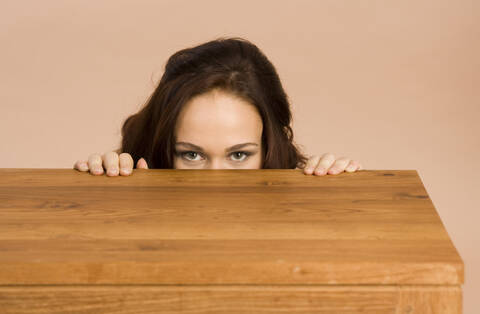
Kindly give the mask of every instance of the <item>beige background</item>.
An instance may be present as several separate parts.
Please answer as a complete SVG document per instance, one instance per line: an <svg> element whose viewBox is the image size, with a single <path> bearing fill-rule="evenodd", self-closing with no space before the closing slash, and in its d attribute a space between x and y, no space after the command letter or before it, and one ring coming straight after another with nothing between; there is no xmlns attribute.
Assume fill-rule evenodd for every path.
<svg viewBox="0 0 480 314"><path fill-rule="evenodd" d="M223 36L242 36L257 44L276 66L293 106L295 139L308 154L332 153L361 161L366 169L417 169L450 235L466 264L466 282L464 286L464 313L478 313L480 309L480 243L480 183L477 175L480 161L480 1L367 1L225 1L3 1L0 5L0 137L1 143L0 168L71 168L77 159L86 159L90 153L112 150L119 144L121 122L142 106L160 77L167 58L177 50Z"/></svg>

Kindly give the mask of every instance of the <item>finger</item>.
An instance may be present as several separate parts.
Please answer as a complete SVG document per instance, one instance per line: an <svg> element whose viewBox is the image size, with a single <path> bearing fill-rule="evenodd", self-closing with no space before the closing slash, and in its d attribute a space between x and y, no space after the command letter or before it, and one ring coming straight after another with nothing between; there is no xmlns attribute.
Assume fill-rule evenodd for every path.
<svg viewBox="0 0 480 314"><path fill-rule="evenodd" d="M123 175L129 175L132 173L134 161L131 155L127 153L122 153L119 155L120 167L120 174Z"/></svg>
<svg viewBox="0 0 480 314"><path fill-rule="evenodd" d="M102 156L101 156L98 154L93 154L89 156L88 161L88 165L90 172L91 173L95 175L99 175L103 174L102 160Z"/></svg>
<svg viewBox="0 0 480 314"><path fill-rule="evenodd" d="M102 157L103 161L103 167L105 168L107 176L117 176L119 173L119 157L117 153L113 151L105 153Z"/></svg>
<svg viewBox="0 0 480 314"><path fill-rule="evenodd" d="M146 161L143 157L141 158L137 161L137 169L148 169L148 166Z"/></svg>
<svg viewBox="0 0 480 314"><path fill-rule="evenodd" d="M317 165L320 159L320 156L316 155L310 157L307 162L304 168L304 173L307 174L312 174L316 165Z"/></svg>
<svg viewBox="0 0 480 314"><path fill-rule="evenodd" d="M87 161L79 161L81 160L77 161L74 165L74 169L84 172L89 170L88 166Z"/></svg>
<svg viewBox="0 0 480 314"><path fill-rule="evenodd" d="M314 175L322 175L326 174L328 169L332 166L335 161L335 156L331 153L325 153L321 158L315 169Z"/></svg>
<svg viewBox="0 0 480 314"><path fill-rule="evenodd" d="M350 160L350 161L346 168L345 167L345 171L349 172L353 172L357 170L357 168L358 170L360 165L357 161L353 160Z"/></svg>
<svg viewBox="0 0 480 314"><path fill-rule="evenodd" d="M337 174L344 171L351 159L344 157L341 158L337 159L328 171L328 174Z"/></svg>

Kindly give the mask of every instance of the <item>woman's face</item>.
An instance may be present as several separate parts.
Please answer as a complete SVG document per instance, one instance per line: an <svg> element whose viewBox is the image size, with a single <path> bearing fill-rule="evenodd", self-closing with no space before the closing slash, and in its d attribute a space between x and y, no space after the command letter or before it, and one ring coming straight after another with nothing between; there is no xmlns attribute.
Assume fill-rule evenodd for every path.
<svg viewBox="0 0 480 314"><path fill-rule="evenodd" d="M180 113L177 122L175 132L176 142L174 164L174 169L260 169L262 164L262 145L261 141L263 125L261 118L256 108L251 104L225 91L219 89L215 89L209 92L199 95L190 99Z"/></svg>

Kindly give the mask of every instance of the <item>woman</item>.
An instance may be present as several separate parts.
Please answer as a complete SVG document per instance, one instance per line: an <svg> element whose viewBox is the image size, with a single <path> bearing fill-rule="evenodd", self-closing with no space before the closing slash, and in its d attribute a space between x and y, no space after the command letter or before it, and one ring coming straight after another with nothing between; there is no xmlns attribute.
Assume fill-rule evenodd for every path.
<svg viewBox="0 0 480 314"><path fill-rule="evenodd" d="M89 171L97 176L105 173L110 176L131 174L135 162L136 168L191 169L303 169L305 174L335 174L345 171L351 172L362 169L361 163L344 157L336 160L334 154L315 155L308 158L299 151L293 140L290 105L275 68L259 48L247 40L236 37L216 39L194 47L183 49L173 54L168 60L161 80L145 106L137 113L127 118L123 125L121 146L118 150L101 155L93 154L85 161L76 161L74 168L81 171Z"/></svg>

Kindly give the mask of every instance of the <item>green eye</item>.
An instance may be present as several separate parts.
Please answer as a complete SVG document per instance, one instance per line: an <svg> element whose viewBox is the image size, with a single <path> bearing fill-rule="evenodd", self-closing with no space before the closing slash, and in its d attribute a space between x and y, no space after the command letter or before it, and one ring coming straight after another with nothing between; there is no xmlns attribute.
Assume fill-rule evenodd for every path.
<svg viewBox="0 0 480 314"><path fill-rule="evenodd" d="M192 151L188 151L186 152L181 152L179 153L182 157L183 158L189 161L198 161L194 159L196 158L195 157L199 154L196 152ZM191 156L194 155L194 158L193 159L187 158L184 156L189 155Z"/></svg>
<svg viewBox="0 0 480 314"><path fill-rule="evenodd" d="M242 154L246 157L245 158L239 159L233 159L236 161L242 161L248 158L248 157L252 154L248 152L238 151L239 152L235 152L230 155L237 155L238 157L238 154Z"/></svg>
<svg viewBox="0 0 480 314"><path fill-rule="evenodd" d="M196 159L197 156L202 155L197 152L193 151L177 151L177 156L179 156L183 159L190 162L200 161L202 159ZM235 156L231 159L236 162L241 162L247 159L253 153L242 151L237 151L239 152L234 152L229 155L233 156ZM241 158L236 158L236 157L240 157Z"/></svg>

